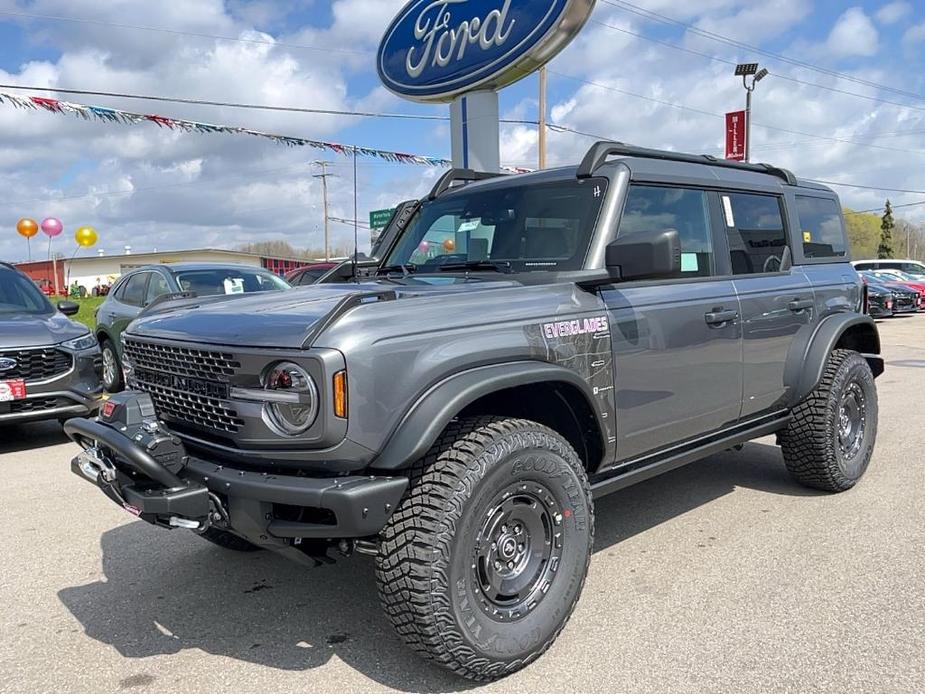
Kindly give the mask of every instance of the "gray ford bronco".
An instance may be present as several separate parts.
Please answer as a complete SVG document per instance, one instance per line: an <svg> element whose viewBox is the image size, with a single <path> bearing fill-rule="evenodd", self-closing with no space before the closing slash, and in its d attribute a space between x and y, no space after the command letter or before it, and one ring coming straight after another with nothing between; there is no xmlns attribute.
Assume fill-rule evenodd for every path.
<svg viewBox="0 0 925 694"><path fill-rule="evenodd" d="M801 484L834 493L852 488L867 469L875 443L878 407L874 378L884 369L877 329L865 312L864 286L851 266L839 200L833 192L777 168L600 142L576 167L505 176L454 170L442 177L427 198L400 206L376 251L379 260L342 266L338 281L266 295L183 297L160 302L132 323L122 339L129 391L110 398L95 420L71 420L65 430L84 449L71 468L136 517L164 528L184 528L230 550L270 549L311 565L328 549L374 555L381 604L396 630L414 650L466 677L480 681L510 674L543 654L563 628L581 593L592 552L595 498L758 437L776 433L788 471Z"/></svg>

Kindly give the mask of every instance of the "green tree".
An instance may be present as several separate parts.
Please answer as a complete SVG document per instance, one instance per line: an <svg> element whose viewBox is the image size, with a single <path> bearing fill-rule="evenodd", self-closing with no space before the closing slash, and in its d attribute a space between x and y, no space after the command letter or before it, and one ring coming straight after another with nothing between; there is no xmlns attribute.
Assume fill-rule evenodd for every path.
<svg viewBox="0 0 925 694"><path fill-rule="evenodd" d="M881 259L893 258L892 238L892 231L895 225L890 201L887 199L884 213L881 219L881 227L880 242L877 251L877 257Z"/></svg>
<svg viewBox="0 0 925 694"><path fill-rule="evenodd" d="M858 212L845 208L844 212L851 252L852 257L856 259L871 258L876 256L880 235L880 218L874 214L862 212Z"/></svg>

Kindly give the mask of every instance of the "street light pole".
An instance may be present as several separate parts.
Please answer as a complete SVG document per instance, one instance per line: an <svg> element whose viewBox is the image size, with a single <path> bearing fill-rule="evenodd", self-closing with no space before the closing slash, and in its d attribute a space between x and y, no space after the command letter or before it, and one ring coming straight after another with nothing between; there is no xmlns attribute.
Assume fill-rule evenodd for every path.
<svg viewBox="0 0 925 694"><path fill-rule="evenodd" d="M546 169L546 144L547 134L546 121L547 71L545 65L539 69L539 107L538 130L538 161L540 169Z"/></svg>
<svg viewBox="0 0 925 694"><path fill-rule="evenodd" d="M769 74L767 69L759 69L758 63L745 63L736 65L735 76L741 76L743 85L746 91L745 140L745 146L744 161L749 163L751 154L750 142L751 122L752 92L755 90L756 84ZM751 84L747 81L748 76L752 76Z"/></svg>

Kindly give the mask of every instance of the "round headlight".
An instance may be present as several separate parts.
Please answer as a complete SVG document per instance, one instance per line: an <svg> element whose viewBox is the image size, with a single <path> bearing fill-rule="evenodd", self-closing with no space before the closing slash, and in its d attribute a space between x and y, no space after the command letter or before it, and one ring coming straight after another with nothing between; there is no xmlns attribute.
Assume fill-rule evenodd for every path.
<svg viewBox="0 0 925 694"><path fill-rule="evenodd" d="M264 409L265 419L271 428L284 436L298 436L308 430L315 421L318 410L318 394L316 385L307 371L297 364L289 362L281 362L271 366L264 374L263 382L264 388L267 392L267 399Z"/></svg>

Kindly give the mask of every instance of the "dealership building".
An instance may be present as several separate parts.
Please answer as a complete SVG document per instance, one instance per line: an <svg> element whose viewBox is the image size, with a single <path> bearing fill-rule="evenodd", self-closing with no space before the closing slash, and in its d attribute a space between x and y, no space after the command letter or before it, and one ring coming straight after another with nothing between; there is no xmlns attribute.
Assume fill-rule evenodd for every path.
<svg viewBox="0 0 925 694"><path fill-rule="evenodd" d="M263 268L280 275L313 262L308 260L267 256L255 253L209 248L190 250L140 253L104 254L69 259L65 258L58 259L57 263L47 260L17 263L17 267L39 284L55 286L54 277L56 268L58 276L57 286L63 289L67 284L76 282L90 294L95 286L111 284L125 272L143 265L182 262L202 262L244 265Z"/></svg>

